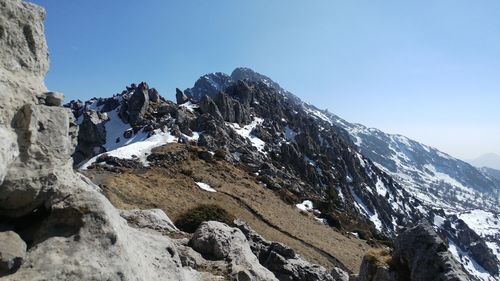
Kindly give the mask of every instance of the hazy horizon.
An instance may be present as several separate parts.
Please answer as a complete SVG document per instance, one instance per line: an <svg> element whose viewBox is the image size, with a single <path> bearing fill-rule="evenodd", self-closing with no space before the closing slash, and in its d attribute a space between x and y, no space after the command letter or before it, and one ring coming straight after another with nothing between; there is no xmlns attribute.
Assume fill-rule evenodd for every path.
<svg viewBox="0 0 500 281"><path fill-rule="evenodd" d="M500 2L491 0L474 3L467 1L423 1L408 3L387 0L376 3L317 1L305 4L300 1L269 1L235 2L227 0L216 2L186 1L181 3L158 1L72 1L36 0L47 9L46 30L52 64L46 80L49 89L65 93L67 99L87 99L94 96L111 96L133 82L146 81L167 98L172 98L176 87L184 89L193 85L197 78L206 73L219 71L229 73L237 66L246 66L268 76L299 97L323 109L327 108L347 121L377 128L389 133L401 134L464 160L476 158L485 153L500 153L500 116L497 112L500 98L500 20L496 12L500 10Z"/></svg>

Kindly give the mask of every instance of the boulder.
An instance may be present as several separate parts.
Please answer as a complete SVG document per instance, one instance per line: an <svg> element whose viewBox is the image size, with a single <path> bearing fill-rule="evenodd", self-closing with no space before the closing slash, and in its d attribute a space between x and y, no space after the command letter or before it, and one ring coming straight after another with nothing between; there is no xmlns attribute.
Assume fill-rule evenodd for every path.
<svg viewBox="0 0 500 281"><path fill-rule="evenodd" d="M166 214L160 209L156 209L144 210L135 209L133 210L124 210L120 211L120 215L128 221L132 225L137 228L144 229L149 229L157 231L164 233L174 232L178 231L174 224Z"/></svg>
<svg viewBox="0 0 500 281"><path fill-rule="evenodd" d="M193 235L189 243L192 248L209 259L218 260L227 259L231 264L231 275L234 280L260 280L265 281L277 280L272 273L260 264L257 258L252 252L245 236L239 229L230 227L223 223L212 221L202 223Z"/></svg>
<svg viewBox="0 0 500 281"><path fill-rule="evenodd" d="M448 250L446 243L439 236L429 223L421 223L413 227L409 228L399 235L396 239L394 245L394 250L393 259L402 265L407 267L409 272L409 277L411 281L463 281L473 280L464 271L461 265L456 261Z"/></svg>
<svg viewBox="0 0 500 281"><path fill-rule="evenodd" d="M45 105L52 106L60 106L63 104L64 98L64 94L56 92L48 92L46 93L45 94Z"/></svg>
<svg viewBox="0 0 500 281"><path fill-rule="evenodd" d="M21 238L18 234L12 231L6 231L4 232L0 232L0 277L14 272L20 267L25 257L27 247L25 242Z"/></svg>

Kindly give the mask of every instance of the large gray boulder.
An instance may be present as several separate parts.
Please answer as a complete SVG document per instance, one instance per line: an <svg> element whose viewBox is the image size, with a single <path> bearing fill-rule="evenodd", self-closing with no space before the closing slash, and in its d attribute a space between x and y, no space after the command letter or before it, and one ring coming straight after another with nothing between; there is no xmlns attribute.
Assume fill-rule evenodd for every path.
<svg viewBox="0 0 500 281"><path fill-rule="evenodd" d="M0 232L0 277L8 274L13 272L19 268L23 261L25 257L27 247L26 243L22 240L18 234L12 231L6 231L4 232Z"/></svg>
<svg viewBox="0 0 500 281"><path fill-rule="evenodd" d="M460 264L456 261L448 250L446 243L439 236L429 223L421 223L414 227L408 229L399 235L395 241L393 258L401 264L406 265L409 271L411 281L463 281L472 280L465 272Z"/></svg>
<svg viewBox="0 0 500 281"><path fill-rule="evenodd" d="M227 259L231 264L231 275L234 280L242 280L268 281L277 280L273 274L259 263L258 259L252 252L245 236L239 229L230 227L223 223L212 221L201 223L190 241L190 246L195 250L210 259L218 260Z"/></svg>

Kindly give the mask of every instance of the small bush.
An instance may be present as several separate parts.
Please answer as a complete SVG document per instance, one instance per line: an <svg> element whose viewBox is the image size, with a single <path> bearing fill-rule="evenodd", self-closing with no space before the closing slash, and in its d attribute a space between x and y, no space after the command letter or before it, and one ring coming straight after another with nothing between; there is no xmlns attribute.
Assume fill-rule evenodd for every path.
<svg viewBox="0 0 500 281"><path fill-rule="evenodd" d="M234 226L233 222L235 217L219 206L214 204L208 205L200 205L194 208L188 210L184 213L175 221L175 225L181 230L190 233L194 233L201 223L207 221L216 221L224 223L231 226Z"/></svg>

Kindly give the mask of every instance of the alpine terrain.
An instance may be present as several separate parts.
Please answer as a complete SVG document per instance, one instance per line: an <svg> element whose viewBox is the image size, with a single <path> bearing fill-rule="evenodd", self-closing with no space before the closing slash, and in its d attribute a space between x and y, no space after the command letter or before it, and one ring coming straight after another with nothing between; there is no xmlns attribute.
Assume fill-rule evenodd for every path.
<svg viewBox="0 0 500 281"><path fill-rule="evenodd" d="M43 8L18 0L0 0L0 279L11 280L289 280L396 281L451 280L499 281L500 248L499 179L490 171L476 168L435 149L407 138L348 122L331 113L304 102L268 77L247 68L236 68L230 75L219 72L203 75L188 89L175 91L175 102L168 100L146 82L133 83L114 93L95 93L102 96L85 101L73 100L63 105L64 94L48 91L43 81L49 65L43 22L45 15Z"/></svg>

